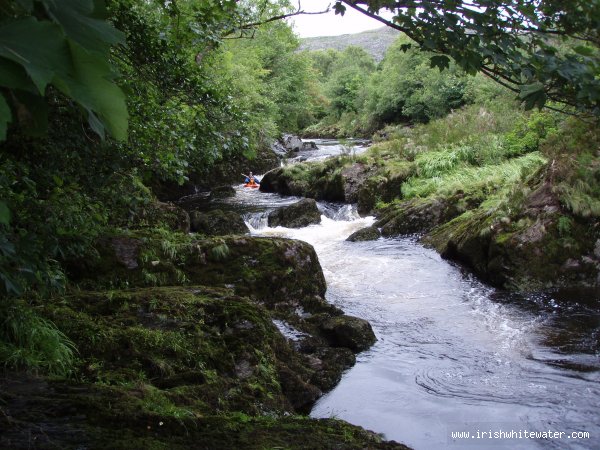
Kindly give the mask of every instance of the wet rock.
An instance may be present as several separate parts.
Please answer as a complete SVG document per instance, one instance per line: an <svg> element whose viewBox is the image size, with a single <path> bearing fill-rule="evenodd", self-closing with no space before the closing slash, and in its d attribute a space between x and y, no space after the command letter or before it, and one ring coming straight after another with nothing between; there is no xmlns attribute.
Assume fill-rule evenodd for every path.
<svg viewBox="0 0 600 450"><path fill-rule="evenodd" d="M235 196L236 192L234 188L229 185L226 185L222 186L216 187L210 190L210 198L213 199L218 199L227 198Z"/></svg>
<svg viewBox="0 0 600 450"><path fill-rule="evenodd" d="M381 217L374 225L380 227L382 236L391 236L421 233L431 230L435 226L442 224L461 214L465 211L465 207L461 205L457 198L440 198L423 200L421 199L412 199L398 204L394 204L382 211Z"/></svg>
<svg viewBox="0 0 600 450"><path fill-rule="evenodd" d="M303 199L296 203L285 207L282 207L270 213L268 217L268 223L270 227L281 226L292 228L299 228L314 224L320 223L321 219L321 214L317 207L316 201L312 199Z"/></svg>
<svg viewBox="0 0 600 450"><path fill-rule="evenodd" d="M201 233L210 236L215 236L231 234L243 234L248 233L249 229L240 215L240 214L232 211L214 210L207 212L194 211L190 213L191 225L191 231Z"/></svg>
<svg viewBox="0 0 600 450"><path fill-rule="evenodd" d="M314 150L318 149L318 147L315 142L311 141L303 141L302 146L302 150Z"/></svg>
<svg viewBox="0 0 600 450"><path fill-rule="evenodd" d="M303 147L303 142L298 136L292 135L284 135L283 140L284 147L289 151L297 152L301 150Z"/></svg>
<svg viewBox="0 0 600 450"><path fill-rule="evenodd" d="M368 241L377 240L381 235L377 227L371 226L372 227L367 227L359 230L350 235L346 240L352 242Z"/></svg>
<svg viewBox="0 0 600 450"><path fill-rule="evenodd" d="M355 351L363 351L367 349L376 342L376 338L371 326L366 320L355 317L343 315L331 318L320 325L321 330L332 345L339 347L345 347Z"/></svg>

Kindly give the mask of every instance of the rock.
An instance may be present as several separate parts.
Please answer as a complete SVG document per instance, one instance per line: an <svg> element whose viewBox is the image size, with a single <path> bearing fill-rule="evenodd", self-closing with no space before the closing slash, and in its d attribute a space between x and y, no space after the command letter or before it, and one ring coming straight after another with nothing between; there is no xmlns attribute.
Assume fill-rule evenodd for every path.
<svg viewBox="0 0 600 450"><path fill-rule="evenodd" d="M374 225L380 227L382 236L392 236L422 233L428 231L437 226L447 222L463 213L466 208L460 201L462 196L458 195L447 198L423 199L412 199L399 203L395 203L382 211L381 217Z"/></svg>
<svg viewBox="0 0 600 450"><path fill-rule="evenodd" d="M371 226L372 227L367 227L359 230L350 235L346 240L352 242L366 241L377 240L381 235L377 227Z"/></svg>
<svg viewBox="0 0 600 450"><path fill-rule="evenodd" d="M190 218L187 212L180 207L171 203L165 203L157 201L143 207L134 219L134 228L146 228L165 227L175 231L180 231L184 233L189 233L190 229Z"/></svg>
<svg viewBox="0 0 600 450"><path fill-rule="evenodd" d="M214 211L204 212L194 211L190 213L191 225L191 231L201 233L210 236L215 236L233 234L244 234L250 232L241 216L233 211L213 210Z"/></svg>
<svg viewBox="0 0 600 450"><path fill-rule="evenodd" d="M233 187L228 185L223 185L225 186L221 186L213 188L210 192L210 198L213 199L219 199L231 197L235 196L236 192L234 188Z"/></svg>
<svg viewBox="0 0 600 450"><path fill-rule="evenodd" d="M294 135L284 135L283 140L284 147L289 151L297 152L301 150L303 147L303 141L298 137Z"/></svg>
<svg viewBox="0 0 600 450"><path fill-rule="evenodd" d="M600 260L600 239L598 239L595 244L594 250L593 252L596 259Z"/></svg>
<svg viewBox="0 0 600 450"><path fill-rule="evenodd" d="M314 224L320 223L321 219L321 214L317 207L316 201L312 199L303 199L298 202L289 206L280 208L270 213L268 217L268 223L270 227L281 226L292 228L299 228Z"/></svg>
<svg viewBox="0 0 600 450"><path fill-rule="evenodd" d="M199 405L204 405L207 398L188 385L172 392L155 389L138 380L128 385L117 383L112 385L37 378L22 374L7 374L0 379L0 393L3 413L0 417L0 448L18 450L35 448L92 449L158 449L183 450L196 448L211 449L262 449L273 448L306 449L331 449L410 450L405 446L392 441L384 441L381 436L337 419L314 419L293 414L259 411L255 414L244 413L242 408L224 413L221 406L203 411ZM246 389L246 397L255 401L254 394L262 392L262 385L228 386L223 384L223 399L226 404L229 396L224 392L229 387L231 394Z"/></svg>
<svg viewBox="0 0 600 450"><path fill-rule="evenodd" d="M333 346L348 348L354 351L363 351L367 349L376 342L376 338L371 326L366 320L350 316L338 316L330 319L321 324L321 330L325 336Z"/></svg>
<svg viewBox="0 0 600 450"><path fill-rule="evenodd" d="M314 150L318 149L318 147L315 142L311 141L303 141L302 144L302 150Z"/></svg>

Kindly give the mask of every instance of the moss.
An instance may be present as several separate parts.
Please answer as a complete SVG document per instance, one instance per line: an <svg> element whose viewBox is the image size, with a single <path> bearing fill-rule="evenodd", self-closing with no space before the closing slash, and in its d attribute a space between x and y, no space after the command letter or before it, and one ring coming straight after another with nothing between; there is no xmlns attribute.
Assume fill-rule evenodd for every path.
<svg viewBox="0 0 600 450"><path fill-rule="evenodd" d="M34 442L36 448L146 449L231 448L259 449L272 448L401 449L407 448L392 442L384 442L379 436L335 419L314 420L297 416L269 416L253 417L240 413L202 415L186 414L176 417L168 411L157 409L157 400L148 400L149 393L144 389L128 389L121 387L93 386L61 382L49 382L38 379L16 379L4 378L0 383L0 397L6 414L0 418L4 431L0 438L0 443L4 448L29 449Z"/></svg>

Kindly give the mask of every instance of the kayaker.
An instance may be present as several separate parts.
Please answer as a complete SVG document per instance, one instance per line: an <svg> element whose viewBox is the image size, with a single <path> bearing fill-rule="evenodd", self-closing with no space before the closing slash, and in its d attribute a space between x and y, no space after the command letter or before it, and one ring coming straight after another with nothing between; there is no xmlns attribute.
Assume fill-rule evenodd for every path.
<svg viewBox="0 0 600 450"><path fill-rule="evenodd" d="M250 175L241 174L245 177L245 183L248 184L254 184L252 183L260 184L260 181L254 176L253 175L251 171L249 174Z"/></svg>

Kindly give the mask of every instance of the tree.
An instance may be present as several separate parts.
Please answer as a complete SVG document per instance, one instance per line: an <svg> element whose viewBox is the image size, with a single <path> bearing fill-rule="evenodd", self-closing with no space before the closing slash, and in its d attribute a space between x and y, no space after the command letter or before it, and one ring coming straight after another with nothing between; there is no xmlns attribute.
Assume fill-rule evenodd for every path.
<svg viewBox="0 0 600 450"><path fill-rule="evenodd" d="M73 101L87 114L89 126L103 138L106 128L114 138L124 140L127 135L127 112L124 93L113 81L116 75L108 59L111 45L124 42L124 35L105 20L106 14L101 0L64 0L60 2L48 0L20 0L0 3L0 107L0 141L5 140L9 123L18 121L20 126L35 134L44 133L48 121L45 95L47 87L51 85Z"/></svg>
<svg viewBox="0 0 600 450"><path fill-rule="evenodd" d="M449 67L449 56L468 73L473 74L479 71L517 93L527 107L542 107L550 102L566 110L600 115L600 1L595 0L380 0L336 0L334 7L337 13L342 14L350 7L406 34L421 48L438 54L431 57L431 66L443 69ZM387 19L379 14L386 10L393 12L393 18ZM412 44L406 44L405 50Z"/></svg>

